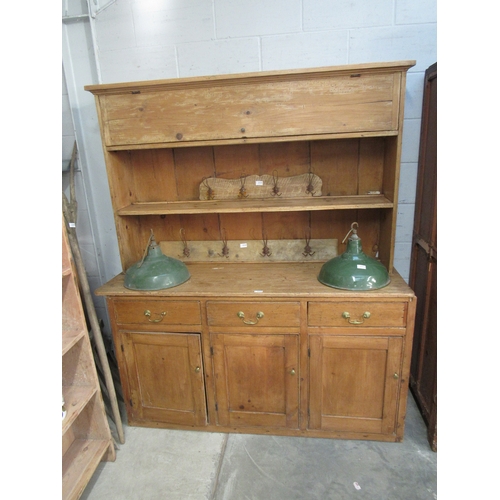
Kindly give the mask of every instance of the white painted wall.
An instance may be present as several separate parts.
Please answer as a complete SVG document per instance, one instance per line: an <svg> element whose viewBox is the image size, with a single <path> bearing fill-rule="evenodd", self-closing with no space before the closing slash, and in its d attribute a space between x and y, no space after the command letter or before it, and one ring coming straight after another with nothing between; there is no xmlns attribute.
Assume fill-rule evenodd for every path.
<svg viewBox="0 0 500 500"><path fill-rule="evenodd" d="M414 59L418 62L408 75L396 241L395 268L408 280L411 248L424 74L426 68L437 61L437 29L436 0L271 0L89 0L91 17L85 0L63 0L63 63L67 84L68 107L66 113L63 105L63 127L68 125L67 113L71 110L79 152L79 186L80 226L76 230L85 247L85 255L91 287L95 288L121 271L114 224L93 96L83 90L83 85L90 84L312 67L356 63ZM96 297L97 310L107 324L104 302ZM63 160L67 153L68 134L63 129Z"/></svg>

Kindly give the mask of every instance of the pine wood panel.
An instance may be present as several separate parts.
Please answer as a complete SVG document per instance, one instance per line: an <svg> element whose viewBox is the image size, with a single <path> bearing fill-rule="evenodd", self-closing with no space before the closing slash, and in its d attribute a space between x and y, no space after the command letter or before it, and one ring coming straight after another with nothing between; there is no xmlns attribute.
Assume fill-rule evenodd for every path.
<svg viewBox="0 0 500 500"><path fill-rule="evenodd" d="M114 306L114 312L117 323L123 324L142 325L144 326L152 323L159 323L171 325L201 325L200 304L196 301L172 301L150 300L116 300ZM149 316L144 313L147 311L151 312Z"/></svg>
<svg viewBox="0 0 500 500"><path fill-rule="evenodd" d="M369 327L404 327L406 324L406 302L387 302L353 303L352 301L338 302L333 303L329 302L310 302L308 312L308 324L311 326L324 326L352 328ZM343 317L343 312L348 312L350 316L349 320ZM370 316L367 318L362 317L365 312L369 312ZM360 324L353 324L359 320Z"/></svg>
<svg viewBox="0 0 500 500"><path fill-rule="evenodd" d="M230 200L219 200L147 203L136 203L118 211L119 215L180 214L213 213L242 213L251 211L256 212L275 212L329 210L346 210L360 208L392 208L394 204L382 195L373 195L355 196L346 196L273 199L271 203L267 200L256 199Z"/></svg>
<svg viewBox="0 0 500 500"><path fill-rule="evenodd" d="M123 287L124 275L120 274L95 291L97 295L106 295L118 297L163 297L172 299L183 297L200 298L243 297L247 300L259 301L263 297L285 298L292 299L296 297L309 298L327 298L331 301L344 298L358 300L362 297L364 302L378 301L381 297L399 300L414 297L413 293L401 276L395 272L391 277L391 283L386 287L361 295L359 291L340 290L322 285L317 279L322 263L226 263L221 259L221 264L207 263L199 263L187 264L192 278L180 286L158 291L135 291Z"/></svg>
<svg viewBox="0 0 500 500"><path fill-rule="evenodd" d="M207 314L209 326L219 326L236 327L247 331L249 328L272 327L298 327L300 324L300 318L299 314L300 308L298 302L207 302ZM263 317L259 319L257 316L259 312L264 313ZM237 317L239 312L244 313L244 318ZM250 322L255 324L246 324Z"/></svg>
<svg viewBox="0 0 500 500"><path fill-rule="evenodd" d="M399 94L394 91L394 76L390 73L360 73L336 74L316 78L299 77L285 81L277 77L274 81L262 79L257 80L249 79L237 85L220 81L208 88L202 87L191 88L187 83L184 88L165 83L162 89L142 89L118 95L99 95L100 106L106 110L103 115L104 139L107 146L220 140L277 136L296 136L337 132L354 132L396 130L399 113ZM168 113L158 113L158 110L168 110Z"/></svg>
<svg viewBox="0 0 500 500"><path fill-rule="evenodd" d="M215 381L218 410L218 421L221 425L242 426L256 426L292 428L298 428L298 387L299 375L298 352L298 335L277 335L211 334L211 342L214 352L214 367L218 376Z"/></svg>
<svg viewBox="0 0 500 500"><path fill-rule="evenodd" d="M98 464L106 454L109 443L101 440L88 440L78 439L73 441L71 446L64 455L62 466L62 498L66 500L76 500L80 498L86 486L97 468Z"/></svg>
<svg viewBox="0 0 500 500"><path fill-rule="evenodd" d="M125 332L120 334L120 340L123 346L128 369L128 391L131 405L130 414L134 420L160 421L176 424L201 426L206 424L206 411L200 338L198 334L182 334L178 333L156 334Z"/></svg>
<svg viewBox="0 0 500 500"><path fill-rule="evenodd" d="M330 336L313 336L310 339L311 358L310 363L310 413L309 428L314 429L379 433L396 433L397 401L401 371L400 362L402 351L402 338L377 338Z"/></svg>

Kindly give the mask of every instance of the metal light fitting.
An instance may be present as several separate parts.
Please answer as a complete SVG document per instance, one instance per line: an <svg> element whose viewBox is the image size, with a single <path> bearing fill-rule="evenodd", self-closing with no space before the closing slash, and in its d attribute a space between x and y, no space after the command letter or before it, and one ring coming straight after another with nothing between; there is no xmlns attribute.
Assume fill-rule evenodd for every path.
<svg viewBox="0 0 500 500"><path fill-rule="evenodd" d="M390 278L387 270L382 263L373 258L366 255L362 250L361 240L357 234L358 222L353 222L350 229L343 241L348 239L346 252L326 262L322 267L318 276L318 280L323 284L330 287L347 290L358 290L363 291L379 289L389 284Z"/></svg>
<svg viewBox="0 0 500 500"><path fill-rule="evenodd" d="M185 264L180 260L164 255L155 240L152 229L151 234L145 251L142 260L134 264L126 271L125 275L124 286L129 289L136 290L157 290L166 289L177 286L189 280L190 274Z"/></svg>

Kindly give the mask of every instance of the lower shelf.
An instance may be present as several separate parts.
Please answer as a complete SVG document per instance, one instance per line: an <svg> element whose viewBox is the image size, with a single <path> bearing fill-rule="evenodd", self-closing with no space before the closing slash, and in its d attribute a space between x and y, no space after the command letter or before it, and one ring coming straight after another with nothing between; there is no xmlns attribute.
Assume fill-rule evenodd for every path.
<svg viewBox="0 0 500 500"><path fill-rule="evenodd" d="M80 414L87 404L96 393L96 388L92 386L63 386L62 389L67 413L65 417L62 421L62 433L64 434L66 431Z"/></svg>
<svg viewBox="0 0 500 500"><path fill-rule="evenodd" d="M111 444L109 440L75 440L71 446L63 456L62 465L62 499L78 499L95 471L99 463L103 458Z"/></svg>

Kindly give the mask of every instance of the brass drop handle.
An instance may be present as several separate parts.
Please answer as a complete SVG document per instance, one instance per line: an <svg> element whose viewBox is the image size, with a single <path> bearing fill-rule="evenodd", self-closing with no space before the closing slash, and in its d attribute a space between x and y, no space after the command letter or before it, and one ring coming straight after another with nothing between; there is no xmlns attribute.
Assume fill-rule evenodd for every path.
<svg viewBox="0 0 500 500"><path fill-rule="evenodd" d="M149 322L153 323L157 323L161 322L167 313L166 311L159 313L154 313L157 314L160 316L158 319L151 319L151 311L145 309L144 314L148 319Z"/></svg>
<svg viewBox="0 0 500 500"><path fill-rule="evenodd" d="M394 373L393 377L394 379L398 379L399 377L398 373Z"/></svg>
<svg viewBox="0 0 500 500"><path fill-rule="evenodd" d="M201 367L197 366L194 371L196 372L194 373L199 373L200 372L200 368Z"/></svg>
<svg viewBox="0 0 500 500"><path fill-rule="evenodd" d="M296 374L295 368L294 370L293 368L290 372L290 376L291 374L292 376Z"/></svg>
<svg viewBox="0 0 500 500"><path fill-rule="evenodd" d="M364 319L366 319L370 318L371 314L371 313L367 311L363 313L362 317L363 318L358 320L354 320L350 318L350 313L348 312L344 312L342 313L342 317L346 319L351 324L357 325L362 324L364 323Z"/></svg>
<svg viewBox="0 0 500 500"><path fill-rule="evenodd" d="M256 321L248 320L244 320L245 316L244 312L240 311L237 314L238 317L242 319L244 324L249 325L254 325L258 323L260 319L264 317L264 313L262 312L257 312L256 315L257 320Z"/></svg>

